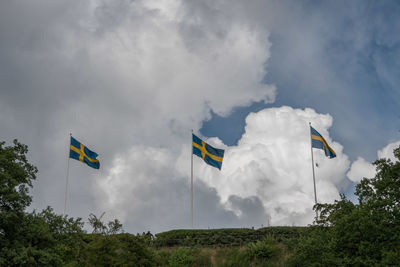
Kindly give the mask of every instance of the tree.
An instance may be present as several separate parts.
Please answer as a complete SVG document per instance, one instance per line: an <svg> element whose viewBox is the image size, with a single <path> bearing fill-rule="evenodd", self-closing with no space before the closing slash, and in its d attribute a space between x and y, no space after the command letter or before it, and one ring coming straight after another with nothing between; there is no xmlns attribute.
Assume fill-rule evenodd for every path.
<svg viewBox="0 0 400 267"><path fill-rule="evenodd" d="M112 235L99 235L95 236L91 235L90 241L86 246L83 252L83 266L157 266L156 254L152 248L148 247L147 243L144 237L137 237L131 234L125 233Z"/></svg>
<svg viewBox="0 0 400 267"><path fill-rule="evenodd" d="M88 239L88 242L83 252L83 264L89 266L156 266L155 254L152 249L148 247L148 235L136 236L129 234L123 234L122 225L117 218L107 223L105 223L101 220L105 213L103 212L101 216L99 217L91 213L88 220L93 229L92 234Z"/></svg>
<svg viewBox="0 0 400 267"><path fill-rule="evenodd" d="M30 205L32 199L28 192L30 187L32 187L32 181L36 178L37 168L29 163L28 162L26 156L28 150L27 146L20 143L16 140L13 141L14 146L4 146L6 142L0 142L0 249L6 246L16 238L20 231L18 229L23 216L25 208Z"/></svg>
<svg viewBox="0 0 400 267"><path fill-rule="evenodd" d="M109 235L113 235L119 233L123 233L122 225L118 219L114 219L113 221L109 221L106 225L101 219L105 215L104 211L101 216L98 219L97 216L92 213L89 216L88 220L93 229L92 233L96 234Z"/></svg>
<svg viewBox="0 0 400 267"><path fill-rule="evenodd" d="M105 234L107 229L107 227L101 220L105 213L104 211L98 219L96 215L92 214L94 213L89 214L89 216L88 220L93 229L92 233L97 234Z"/></svg>
<svg viewBox="0 0 400 267"><path fill-rule="evenodd" d="M79 252L82 245L83 224L80 219L67 218L67 216L62 216L54 214L53 210L49 207L39 213L35 211L29 214L24 210L30 205L32 198L29 194L29 188L32 187L32 181L36 179L37 168L28 162L26 156L28 150L27 146L20 143L15 139L12 146L5 146L5 142L0 142L0 266L62 266L75 261L78 257Z"/></svg>
<svg viewBox="0 0 400 267"><path fill-rule="evenodd" d="M299 248L290 261L293 266L323 266L327 264L331 266L372 266L381 265L386 266L399 264L400 260L400 147L393 151L397 161L393 162L388 159L380 159L374 162L377 172L374 178L365 178L357 185L355 194L359 197L359 201L356 205L343 196L332 204L319 204L315 206L320 215L314 228L310 235L303 237ZM317 243L321 246L316 247Z"/></svg>

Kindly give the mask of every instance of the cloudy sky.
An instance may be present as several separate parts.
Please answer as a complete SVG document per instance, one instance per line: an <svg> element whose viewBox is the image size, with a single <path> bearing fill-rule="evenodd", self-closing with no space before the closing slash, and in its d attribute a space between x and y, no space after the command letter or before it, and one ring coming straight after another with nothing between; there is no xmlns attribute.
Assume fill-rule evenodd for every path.
<svg viewBox="0 0 400 267"><path fill-rule="evenodd" d="M313 222L313 190L309 122L324 136L338 155L333 159L326 158L321 150L314 150L318 199L322 202L333 202L342 192L355 201L354 187L362 177L373 177L375 170L370 163L379 157L392 157L392 150L400 144L400 91L396 86L400 81L400 4L396 1L311 1L253 0L249 1L215 0L95 0L88 1L16 0L0 2L0 111L1 139L9 143L15 138L29 146L29 160L39 168L38 177L31 192L34 200L30 209L41 209L51 205L59 215L63 212L70 134L99 154L101 170L92 169L75 160L70 159L67 216L87 218L90 213L98 215L105 212L105 220L116 218L122 220L125 231L135 233L149 230L154 233L174 229L190 227L190 180L191 128L199 136L216 147L226 149L221 171L204 164L200 158L194 157L194 228L245 227L272 225L306 225Z"/></svg>

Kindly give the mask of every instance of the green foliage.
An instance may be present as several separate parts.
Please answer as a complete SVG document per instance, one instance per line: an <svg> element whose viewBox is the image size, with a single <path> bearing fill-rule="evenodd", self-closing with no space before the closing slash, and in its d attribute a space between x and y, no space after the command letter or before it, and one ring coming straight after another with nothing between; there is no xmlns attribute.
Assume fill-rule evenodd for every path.
<svg viewBox="0 0 400 267"><path fill-rule="evenodd" d="M106 225L101 221L102 217L104 216L105 212L103 212L101 216L98 219L96 215L92 214L94 213L89 214L89 216L88 220L93 229L92 233L97 234L105 234L107 229Z"/></svg>
<svg viewBox="0 0 400 267"><path fill-rule="evenodd" d="M153 249L148 246L152 235L148 235L136 236L129 234L117 234L118 232L122 232L122 224L116 219L105 224L101 219L103 217L104 213L98 218L94 214L90 214L89 219L89 223L93 229L93 235L88 235L84 238L86 245L82 252L81 262L86 266L155 266L157 262L156 255Z"/></svg>
<svg viewBox="0 0 400 267"><path fill-rule="evenodd" d="M197 266L201 267L208 266L212 266L212 260L211 262L213 252L214 250L210 248L201 248L197 247L192 249L192 254L194 259L194 263L193 265L194 267Z"/></svg>
<svg viewBox="0 0 400 267"><path fill-rule="evenodd" d="M260 241L254 242L241 247L217 247L213 248L207 247L165 247L156 251L158 266L233 266L237 267L244 266L283 266L286 251L284 250L283 245L278 242L274 237L270 236Z"/></svg>
<svg viewBox="0 0 400 267"><path fill-rule="evenodd" d="M377 172L376 176L370 179L364 178L356 188L356 193L359 197L359 204L354 204L342 195L341 199L332 204L317 204L316 208L320 215L317 221L318 224L308 236L303 236L296 252L289 260L291 266L360 266L395 265L399 263L400 247L400 161L395 162L385 159L380 159L374 162ZM394 150L395 157L400 160L400 147Z"/></svg>
<svg viewBox="0 0 400 267"><path fill-rule="evenodd" d="M194 266L192 267L201 266L212 266L211 257L212 259L212 254L214 250L209 248L202 248L198 247L194 248L187 248L178 247L174 248L163 248L156 251L156 256L155 261L157 262L157 266Z"/></svg>
<svg viewBox="0 0 400 267"><path fill-rule="evenodd" d="M60 258L64 264L70 262L75 262L78 257L80 252L84 246L83 237L85 233L83 229L84 224L80 218L76 219L65 216L58 215L54 213L52 207L48 207L37 215L37 216L42 219L45 225L47 225L48 229L51 234L54 241L53 247L55 252ZM33 215L37 214L34 211Z"/></svg>
<svg viewBox="0 0 400 267"><path fill-rule="evenodd" d="M123 226L118 219L114 219L113 221L109 221L107 224L107 234L109 234L114 235L119 233L123 233Z"/></svg>
<svg viewBox="0 0 400 267"><path fill-rule="evenodd" d="M248 244L246 251L246 255L249 259L254 260L261 260L270 259L277 255L279 251L279 246L278 248L277 243L274 238L270 237L262 241L257 241L256 243L252 243Z"/></svg>
<svg viewBox="0 0 400 267"><path fill-rule="evenodd" d="M219 248L216 250L216 254L214 258L215 264L216 266L227 267L247 267L250 265L249 260L245 255L245 251L241 249L238 247L234 247L232 248Z"/></svg>
<svg viewBox="0 0 400 267"><path fill-rule="evenodd" d="M81 264L85 266L156 266L155 255L154 251L148 247L145 238L125 233L124 234L112 235L93 235L86 241L89 241L82 252Z"/></svg>
<svg viewBox="0 0 400 267"><path fill-rule="evenodd" d="M98 219L94 214L90 213L88 220L93 229L92 233L96 234L111 235L119 233L123 233L122 225L118 219L114 219L114 221L110 221L106 224L100 219L104 216L105 212L103 212L101 216Z"/></svg>
<svg viewBox="0 0 400 267"><path fill-rule="evenodd" d="M79 244L82 224L79 220L68 219L54 214L52 209L48 208L39 213L26 213L25 208L31 203L32 199L28 193L29 189L32 185L32 181L36 178L37 169L27 161L26 155L28 151L27 146L19 143L16 139L12 146L4 146L5 142L0 142L0 265L11 266L60 266L76 257L76 248Z"/></svg>
<svg viewBox="0 0 400 267"><path fill-rule="evenodd" d="M28 149L26 145L21 144L15 139L12 146L4 146L6 142L0 142L0 248L7 246L17 238L20 233L19 226L24 216L24 209L31 204L32 198L28 194L29 187L32 187L32 182L36 177L37 169L27 161L26 156Z"/></svg>
<svg viewBox="0 0 400 267"><path fill-rule="evenodd" d="M26 158L26 154L28 150L27 146L20 143L16 140L13 141L14 146L4 146L5 142L0 142L0 211L2 214L6 212L13 211L13 212L22 211L31 203L32 199L28 194L28 188L32 186L32 180L36 179L37 168L29 163Z"/></svg>
<svg viewBox="0 0 400 267"><path fill-rule="evenodd" d="M319 204L314 207L320 213L315 225L310 227L267 227L256 230L252 229L175 230L157 234L155 238L150 232L135 236L123 233L122 224L116 219L107 223L101 220L104 214L97 218L94 214L89 214L89 223L93 229L93 234L86 234L83 230L83 223L80 218L76 219L58 215L49 207L42 211L27 213L25 210L32 200L28 193L33 181L36 177L37 169L26 160L27 147L19 143L15 140L13 146L5 146L5 142L0 142L0 266L284 266L284 259L287 266L397 266L400 261L400 162L381 159L375 162L377 173L375 177L370 179L364 178L356 188L356 193L359 197L359 204L354 204L343 196L332 204ZM400 147L394 151L395 156L400 160Z"/></svg>
<svg viewBox="0 0 400 267"><path fill-rule="evenodd" d="M313 229L306 234L302 235L299 239L297 245L295 246L296 252L290 256L287 262L288 266L341 266L340 261L336 256L331 242L329 242L330 238L330 232L328 228L324 227L317 226L313 226Z"/></svg>
<svg viewBox="0 0 400 267"><path fill-rule="evenodd" d="M263 239L268 236L273 236L279 241L286 239L298 238L306 229L306 227L265 227L257 230L245 228L241 229L221 229L199 230L174 230L157 234L154 243L154 247L190 246L240 246Z"/></svg>
<svg viewBox="0 0 400 267"><path fill-rule="evenodd" d="M0 252L0 257L2 265L37 266L60 266L69 263L75 262L83 245L82 238L83 232L82 228L83 224L79 219L76 220L54 214L52 209L49 207L38 214L36 212L24 214L18 226L19 231L14 240L8 242L6 246L3 246Z"/></svg>
<svg viewBox="0 0 400 267"><path fill-rule="evenodd" d="M180 267L191 266L194 262L194 258L192 254L190 249L186 248L179 248L175 250L171 255L168 262L170 267Z"/></svg>

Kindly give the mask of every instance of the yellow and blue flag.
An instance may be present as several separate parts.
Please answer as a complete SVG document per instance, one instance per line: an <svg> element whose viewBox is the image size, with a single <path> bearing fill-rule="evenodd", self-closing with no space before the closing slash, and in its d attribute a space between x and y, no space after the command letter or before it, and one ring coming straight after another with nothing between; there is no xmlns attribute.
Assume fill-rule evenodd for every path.
<svg viewBox="0 0 400 267"><path fill-rule="evenodd" d="M324 150L326 156L330 158L332 158L336 157L336 154L334 150L328 145L326 141L322 136L322 135L317 132L314 128L310 126L311 137L312 141L312 147L314 148L318 148Z"/></svg>
<svg viewBox="0 0 400 267"><path fill-rule="evenodd" d="M90 150L85 146L82 144L77 140L71 136L70 149L70 158L72 158L80 161L85 163L89 166L96 169L99 169L100 165L100 163L98 159L96 159L98 155L98 154Z"/></svg>
<svg viewBox="0 0 400 267"><path fill-rule="evenodd" d="M192 143L193 147L193 154L196 155L200 157L208 164L221 170L224 153L224 150L215 148L210 145L206 143L195 135L193 134L192 133L193 141Z"/></svg>

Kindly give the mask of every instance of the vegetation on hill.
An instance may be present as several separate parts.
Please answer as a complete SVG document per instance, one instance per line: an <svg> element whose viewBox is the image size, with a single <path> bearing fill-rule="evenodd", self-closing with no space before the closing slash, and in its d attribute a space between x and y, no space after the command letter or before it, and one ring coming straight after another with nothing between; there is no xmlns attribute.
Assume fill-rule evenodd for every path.
<svg viewBox="0 0 400 267"><path fill-rule="evenodd" d="M307 227L296 227L277 226L273 227L268 227L257 229L257 230L246 228L241 229L237 228L230 229L226 228L222 229L186 230L173 230L166 232L156 234L153 244L156 247L191 246L189 247L198 246L206 247L225 246L242 246L262 240L267 237L272 237L279 241L286 239L290 239L297 238L309 228Z"/></svg>
<svg viewBox="0 0 400 267"><path fill-rule="evenodd" d="M5 142L0 142L0 266L397 266L400 261L400 163L381 158L375 162L377 173L373 179L363 179L356 189L356 194L359 198L359 203L354 204L343 195L334 204L319 204L315 207L320 216L312 227L267 227L255 230L251 229L177 230L159 233L154 236L150 233L139 235L123 233L122 224L117 220L105 223L93 214L89 214L89 223L93 230L89 235L83 229L84 224L80 218L76 219L58 215L49 207L40 212L34 211L30 213L26 211L32 200L29 194L29 188L36 177L37 169L26 160L27 147L15 140L12 146L5 146ZM400 161L400 147L393 152Z"/></svg>
<svg viewBox="0 0 400 267"><path fill-rule="evenodd" d="M371 179L364 178L356 187L356 194L359 198L359 204L354 204L342 194L341 199L332 204L318 204L316 208L320 215L316 225L309 234L302 237L296 250L289 262L296 266L399 266L400 258L400 147L393 151L397 161L393 162L388 159L380 159L374 162L377 172L376 176Z"/></svg>

